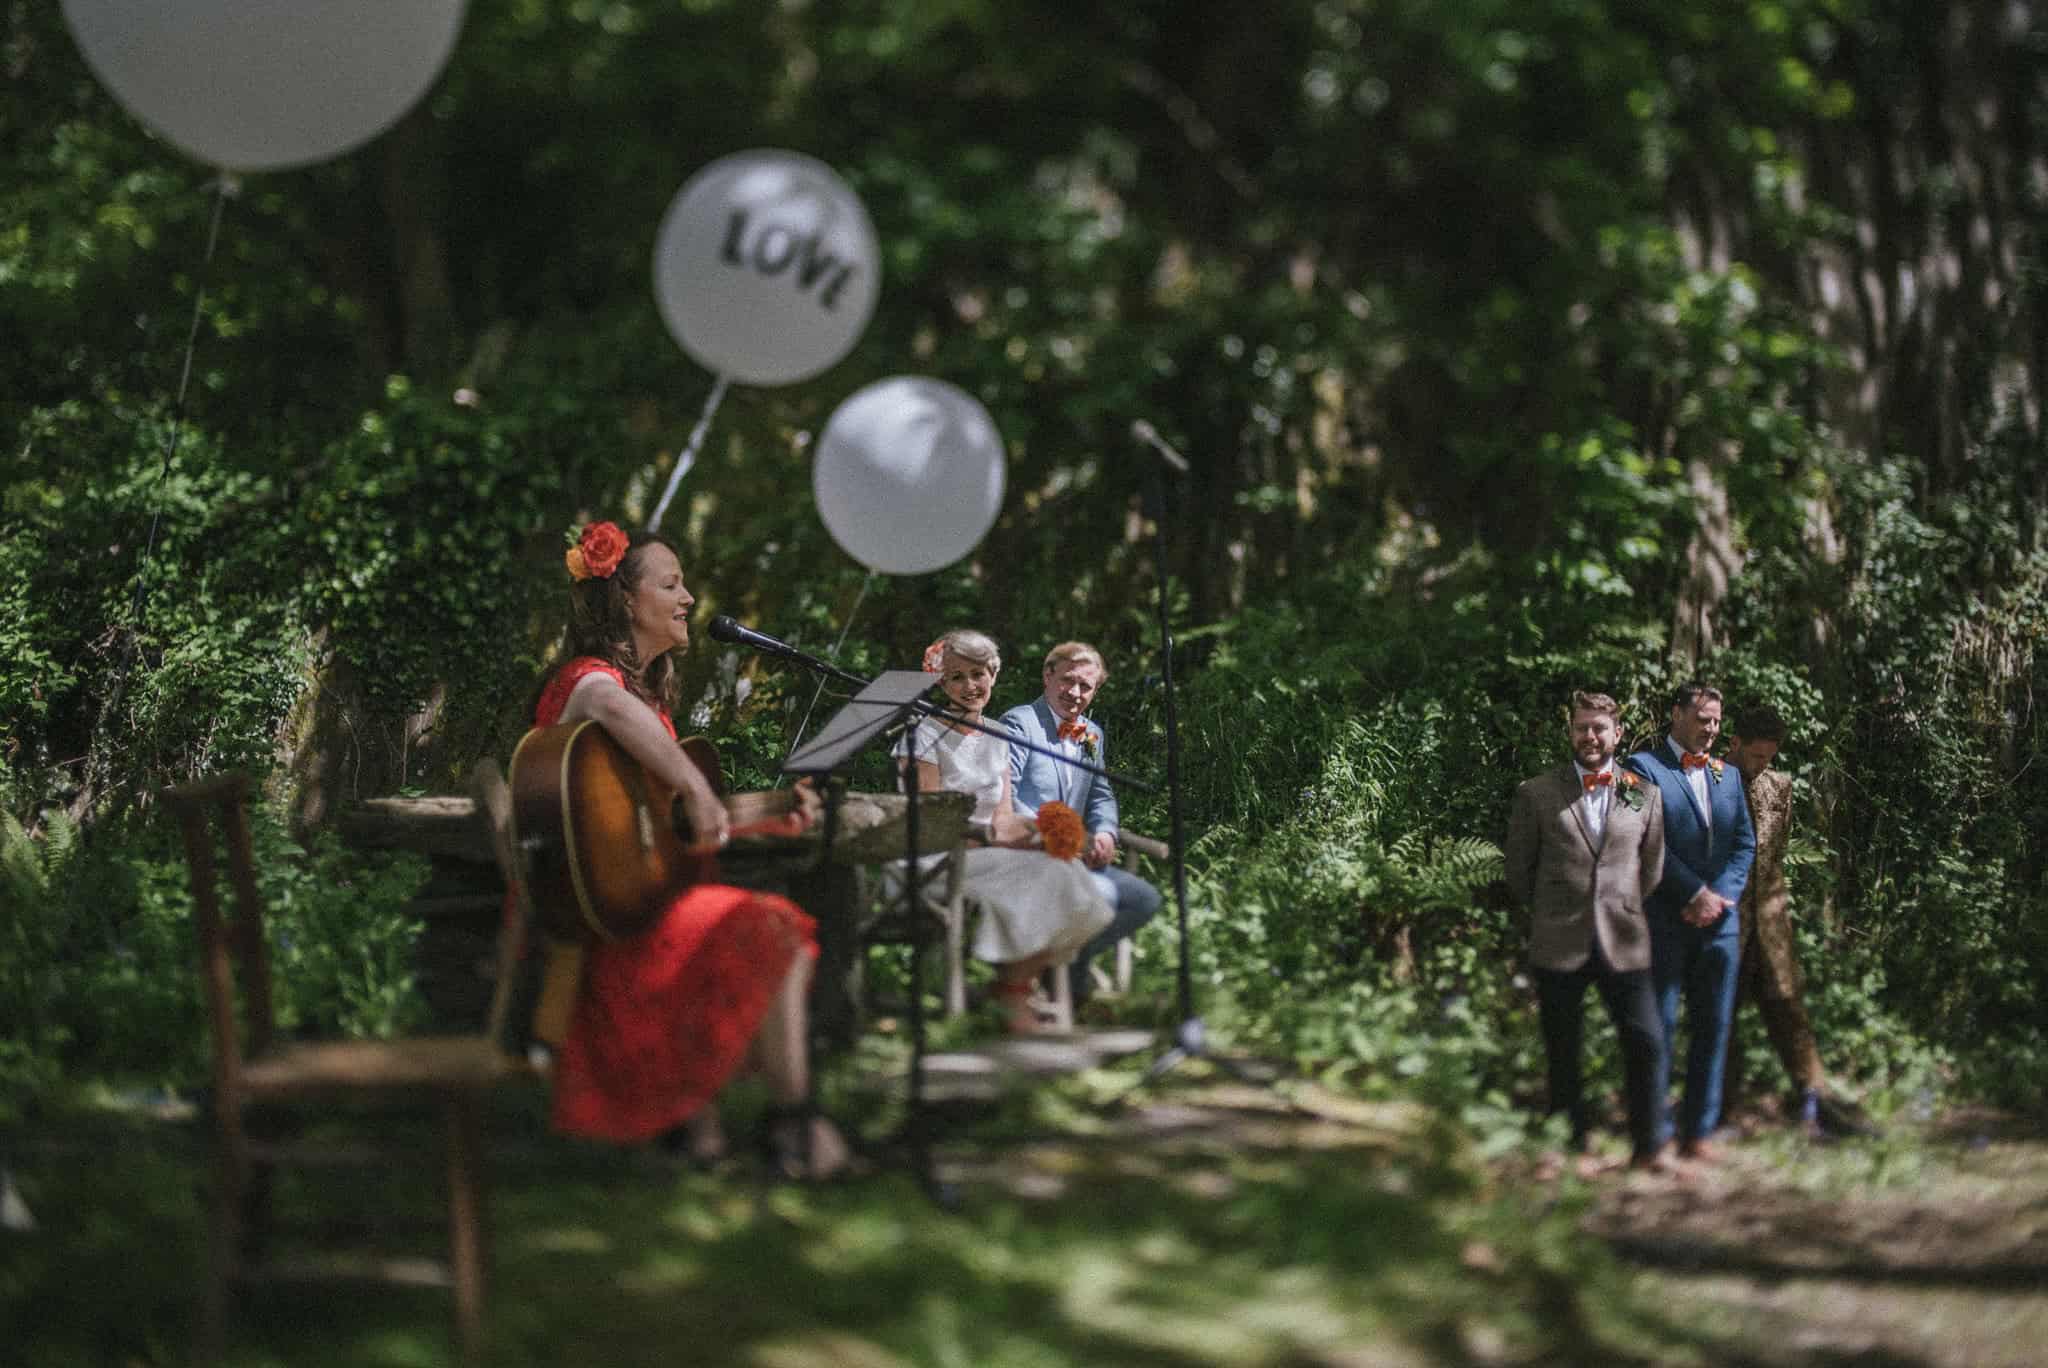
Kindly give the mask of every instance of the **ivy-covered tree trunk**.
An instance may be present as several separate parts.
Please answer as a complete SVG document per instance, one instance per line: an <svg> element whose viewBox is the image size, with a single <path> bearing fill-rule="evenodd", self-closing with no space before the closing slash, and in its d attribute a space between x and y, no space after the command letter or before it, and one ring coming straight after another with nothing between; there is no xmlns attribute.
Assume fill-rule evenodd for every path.
<svg viewBox="0 0 2048 1368"><path fill-rule="evenodd" d="M1696 454L1686 463L1687 487L1694 528L1684 551L1684 568L1674 609L1670 641L1672 658L1686 671L1694 671L1713 656L1721 643L1718 613L1740 565L1726 483L1726 471L1736 456L1732 443L1718 443L1712 455Z"/></svg>

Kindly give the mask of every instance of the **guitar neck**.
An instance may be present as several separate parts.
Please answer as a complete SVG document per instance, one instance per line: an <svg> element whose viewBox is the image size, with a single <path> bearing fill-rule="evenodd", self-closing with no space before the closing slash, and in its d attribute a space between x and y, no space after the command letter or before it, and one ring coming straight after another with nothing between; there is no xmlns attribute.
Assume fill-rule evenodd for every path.
<svg viewBox="0 0 2048 1368"><path fill-rule="evenodd" d="M764 791L725 796L722 801L734 828L754 825L784 816L796 806L792 794L785 791Z"/></svg>

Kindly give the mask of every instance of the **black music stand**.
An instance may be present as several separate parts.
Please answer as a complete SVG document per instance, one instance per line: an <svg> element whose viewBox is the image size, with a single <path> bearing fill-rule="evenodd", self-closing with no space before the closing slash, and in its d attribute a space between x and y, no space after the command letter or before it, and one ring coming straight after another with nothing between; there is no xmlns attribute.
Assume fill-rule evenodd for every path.
<svg viewBox="0 0 2048 1368"><path fill-rule="evenodd" d="M817 737L784 760L784 773L817 779L826 792L822 858L828 859L836 830L837 787L831 776L876 737L907 719L933 711L923 698L939 681L940 675L918 671L887 671L870 681L824 725ZM911 939L910 1026L912 1049L905 1129L917 1178L928 1194L944 1205L952 1204L952 1194L940 1183L933 1168L929 1125L924 1103L926 1036L922 990L925 926L918 899L917 861L921 852L918 789L914 782L906 786L905 826L906 850L905 901Z"/></svg>

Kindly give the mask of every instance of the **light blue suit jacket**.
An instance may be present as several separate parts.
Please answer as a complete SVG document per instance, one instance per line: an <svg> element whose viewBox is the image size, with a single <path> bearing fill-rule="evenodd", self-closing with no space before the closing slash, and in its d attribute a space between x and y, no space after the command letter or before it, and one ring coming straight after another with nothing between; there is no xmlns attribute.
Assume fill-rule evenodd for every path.
<svg viewBox="0 0 2048 1368"><path fill-rule="evenodd" d="M1717 778L1710 768L1707 784L1709 811L1703 814L1685 777L1672 757L1669 741L1660 741L1656 747L1629 755L1624 763L1656 787L1663 803L1665 856L1662 876L1645 910L1675 916L1704 885L1732 903L1740 902L1756 853L1755 833L1739 771L1725 762Z"/></svg>
<svg viewBox="0 0 2048 1368"><path fill-rule="evenodd" d="M1013 802L1021 813L1034 814L1043 803L1056 800L1067 804L1080 814L1088 831L1119 832L1118 805L1108 780L1023 747L1010 747L1010 766ZM1022 740L1057 747L1057 718L1043 696L1031 703L1012 708L1001 716L1000 722ZM1084 715L1081 719L1099 737L1093 757L1084 752L1078 757L1106 770L1106 735L1101 725Z"/></svg>

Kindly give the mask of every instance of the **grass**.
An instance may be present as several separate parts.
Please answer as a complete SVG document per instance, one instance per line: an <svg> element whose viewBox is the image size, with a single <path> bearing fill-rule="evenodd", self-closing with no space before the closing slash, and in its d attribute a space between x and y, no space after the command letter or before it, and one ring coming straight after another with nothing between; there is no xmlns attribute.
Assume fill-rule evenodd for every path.
<svg viewBox="0 0 2048 1368"><path fill-rule="evenodd" d="M1522 1166L1485 1161L1468 1133L1416 1103L1357 1101L1297 1083L1293 1111L1271 1091L1227 1083L1196 1064L1107 1114L1098 1104L1130 1086L1128 1069L1042 1084L948 1133L940 1154L963 1199L943 1210L897 1165L858 1183L817 1189L764 1185L744 1162L712 1176L547 1135L537 1098L512 1099L491 1125L495 1264L488 1317L492 1364L741 1365L751 1368L1036 1368L1063 1365L1259 1368L1401 1364L1768 1364L1822 1361L1843 1345L1881 1361L1986 1362L2042 1329L2041 1300L2012 1282L2016 1271L2048 1265L2026 1233L1991 1223L2012 1199L2037 1214L2048 1190L2048 1158L2037 1141L1907 1135L1811 1152L1768 1134L1742 1146L1729 1171L1695 1187L1530 1182ZM137 1367L184 1363L201 1269L205 1140L197 1125L75 1102L24 1122L6 1144L40 1231L0 1235L0 1337L9 1363ZM333 1287L255 1289L237 1303L228 1364L427 1368L456 1362L445 1293ZM331 1174L280 1188L285 1215L378 1208L426 1215L438 1211L432 1127L414 1122L424 1173ZM837 1103L886 1128L888 1106L845 1088ZM1607 1241L1648 1235L1650 1254L1621 1263ZM894 1058L883 1042L853 1061L868 1078ZM438 1235L425 1226L401 1241L430 1250Z"/></svg>
<svg viewBox="0 0 2048 1368"><path fill-rule="evenodd" d="M1429 1362L1711 1361L1718 1343L1631 1290L1635 1277L1574 1228L1585 1199L1500 1188L1455 1134L1414 1108L1342 1106L1313 1121L1194 1077L1089 1133L1045 1133L1036 1117L1084 1114L1090 1079L1045 1090L986 1129L959 1134L942 1151L965 1196L957 1211L938 1208L901 1172L822 1190L764 1186L744 1168L712 1177L546 1136L530 1106L497 1117L493 1161L494 1278L489 1310L493 1364L928 1365L1029 1368L1045 1365L1288 1365ZM90 1109L43 1116L15 1145L17 1177L42 1229L6 1236L0 1281L5 1337L31 1366L182 1363L201 1269L204 1138L192 1127ZM324 1287L255 1289L238 1303L228 1363L426 1368L455 1361L445 1293ZM425 1176L334 1177L280 1191L285 1213L380 1204L425 1214L437 1209L430 1168Z"/></svg>

